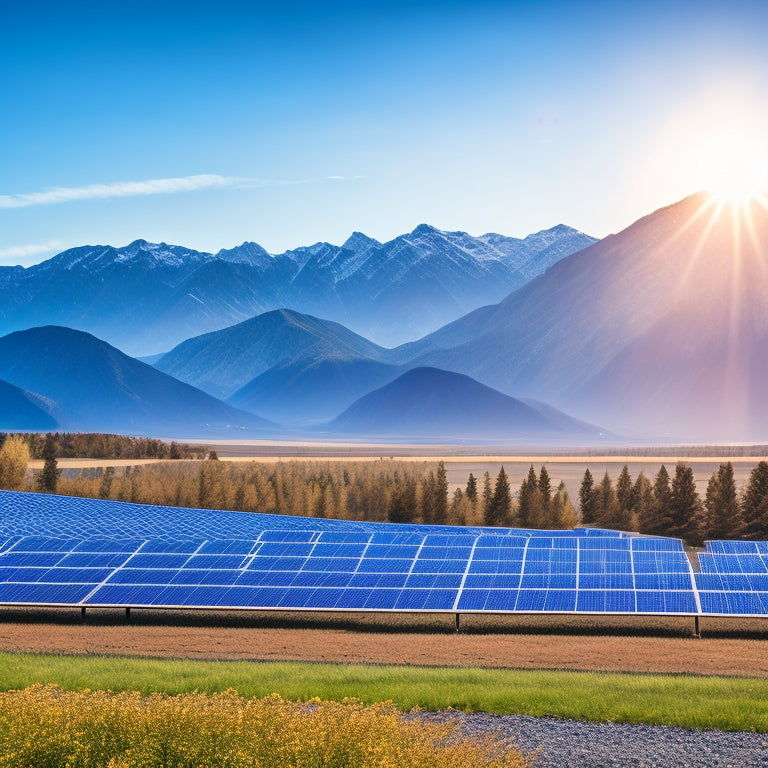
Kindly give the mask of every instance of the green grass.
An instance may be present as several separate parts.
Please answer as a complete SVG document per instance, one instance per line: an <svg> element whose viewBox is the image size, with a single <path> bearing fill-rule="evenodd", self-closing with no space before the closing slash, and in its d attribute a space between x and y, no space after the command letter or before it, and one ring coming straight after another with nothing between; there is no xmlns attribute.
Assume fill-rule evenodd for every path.
<svg viewBox="0 0 768 768"><path fill-rule="evenodd" d="M575 672L359 665L312 664L287 662L214 662L87 656L67 656L0 653L0 690L21 689L36 683L54 683L67 690L138 690L145 694L157 691L171 694L197 691L211 693L233 688L246 697L260 697L274 693L291 700L359 698L367 703L391 700L399 708L406 711L417 706L426 710L455 709L502 714L544 715L585 720L670 725L703 729L768 732L768 680L754 678L619 674Z"/></svg>

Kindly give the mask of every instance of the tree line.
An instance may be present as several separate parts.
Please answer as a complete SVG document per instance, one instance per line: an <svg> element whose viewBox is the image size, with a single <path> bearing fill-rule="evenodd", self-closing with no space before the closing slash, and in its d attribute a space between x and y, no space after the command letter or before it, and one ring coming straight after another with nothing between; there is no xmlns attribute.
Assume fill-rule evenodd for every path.
<svg viewBox="0 0 768 768"><path fill-rule="evenodd" d="M56 462L60 444L55 433L44 437L37 455L45 462L42 470L29 478L26 467L32 455L26 436L10 435L0 444L0 488L43 492L168 506L234 510L367 521L554 529L571 529L579 524L683 539L694 547L709 539L768 539L768 461L758 462L741 493L737 494L732 464L726 461L711 475L703 501L697 492L692 468L679 461L672 477L663 464L651 482L642 472L633 480L625 464L615 483L607 472L598 484L587 467L579 491L579 515L570 499L564 483L554 489L546 465L537 473L533 465L514 494L503 465L494 480L488 471L479 480L471 472L466 485L456 488L450 497L445 464L389 460L336 462L327 461L221 462L212 450L205 461L177 461L129 467L120 472L109 466L98 476L62 477Z"/></svg>
<svg viewBox="0 0 768 768"><path fill-rule="evenodd" d="M169 442L153 438L97 433L37 433L0 433L0 450L8 438L16 437L27 445L32 460L44 460L43 453L48 435L52 438L57 458L124 459L203 459L208 451L203 447L173 441Z"/></svg>
<svg viewBox="0 0 768 768"><path fill-rule="evenodd" d="M633 482L626 464L621 471L615 485L607 472L598 484L587 468L579 492L581 524L683 539L692 546L701 546L705 540L734 539L768 540L768 462L761 460L753 470L741 494L737 493L732 462L722 463L709 479L704 500L698 495L691 467L681 461L677 463L672 478L664 464L651 481L641 472Z"/></svg>

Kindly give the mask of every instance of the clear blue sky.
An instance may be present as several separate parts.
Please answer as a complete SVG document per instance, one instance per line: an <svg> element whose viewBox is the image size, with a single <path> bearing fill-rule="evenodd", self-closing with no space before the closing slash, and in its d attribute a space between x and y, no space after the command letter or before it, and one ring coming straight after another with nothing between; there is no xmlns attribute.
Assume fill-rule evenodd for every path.
<svg viewBox="0 0 768 768"><path fill-rule="evenodd" d="M214 251L252 239L274 252L320 240L342 243L354 229L385 240L426 221L440 228L520 236L563 222L599 237L620 230L642 215L702 187L697 147L714 133L735 127L768 137L768 2L375 2L160 2L48 2L0 0L0 264L31 264L69 246L88 243L124 244L140 237Z"/></svg>

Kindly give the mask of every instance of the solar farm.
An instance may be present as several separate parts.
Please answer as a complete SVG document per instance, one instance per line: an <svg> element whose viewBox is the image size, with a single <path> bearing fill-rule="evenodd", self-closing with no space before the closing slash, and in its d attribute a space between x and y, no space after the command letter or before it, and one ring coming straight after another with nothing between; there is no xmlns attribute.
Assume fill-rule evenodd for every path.
<svg viewBox="0 0 768 768"><path fill-rule="evenodd" d="M568 532L372 523L211 510L181 509L47 495L0 492L0 606L135 608L301 611L412 612L464 613L768 617L768 542L714 541L690 560L680 540L582 528Z"/></svg>

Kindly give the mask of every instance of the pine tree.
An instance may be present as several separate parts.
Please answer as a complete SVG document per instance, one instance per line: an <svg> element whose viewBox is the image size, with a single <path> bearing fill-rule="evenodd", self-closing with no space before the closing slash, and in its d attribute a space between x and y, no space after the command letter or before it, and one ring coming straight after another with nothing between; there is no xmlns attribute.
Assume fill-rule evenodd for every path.
<svg viewBox="0 0 768 768"><path fill-rule="evenodd" d="M542 509L541 519L543 528L554 528L554 517L552 513L552 492L551 481L546 466L542 465L539 476L538 487L540 494L540 501Z"/></svg>
<svg viewBox="0 0 768 768"><path fill-rule="evenodd" d="M416 516L417 497L416 486L416 482L413 478L407 477L395 484L391 495L388 516L389 522L396 523L414 523Z"/></svg>
<svg viewBox="0 0 768 768"><path fill-rule="evenodd" d="M670 476L663 463L655 477L652 492L652 503L640 526L640 533L648 535L669 535L672 528L671 500L672 496Z"/></svg>
<svg viewBox="0 0 768 768"><path fill-rule="evenodd" d="M477 483L476 479L472 473L470 472L466 487L465 494L467 499L473 504L477 503L478 500Z"/></svg>
<svg viewBox="0 0 768 768"><path fill-rule="evenodd" d="M522 481L518 497L518 517L520 527L527 528L538 528L542 527L543 508L541 502L541 493L539 489L539 482L534 468L531 464L527 477Z"/></svg>
<svg viewBox="0 0 768 768"><path fill-rule="evenodd" d="M42 456L44 460L44 467L38 480L40 491L47 493L56 493L58 480L61 473L57 466L56 453L57 455L56 442L54 436L48 432L43 449Z"/></svg>
<svg viewBox="0 0 768 768"><path fill-rule="evenodd" d="M597 490L597 526L612 529L620 529L621 518L619 505L617 496L610 477L607 470Z"/></svg>
<svg viewBox="0 0 768 768"><path fill-rule="evenodd" d="M740 536L744 527L737 497L732 462L721 463L719 469L711 476L706 493L706 537L711 540L722 539L734 539Z"/></svg>
<svg viewBox="0 0 768 768"><path fill-rule="evenodd" d="M437 496L437 481L433 472L430 471L429 475L422 480L422 522L425 524L434 524Z"/></svg>
<svg viewBox="0 0 768 768"><path fill-rule="evenodd" d="M744 522L744 534L747 538L755 540L768 540L768 516L765 511L768 506L768 462L762 460L752 471L742 494L742 514Z"/></svg>
<svg viewBox="0 0 768 768"><path fill-rule="evenodd" d="M487 519L493 495L490 473L486 471L483 476L483 485L482 506L483 518Z"/></svg>
<svg viewBox="0 0 768 768"><path fill-rule="evenodd" d="M434 494L434 515L433 520L435 524L442 525L446 524L448 519L448 489L447 474L445 468L444 462L440 461L438 465Z"/></svg>
<svg viewBox="0 0 768 768"><path fill-rule="evenodd" d="M593 477L588 467L585 471L583 480L580 487L579 494L581 514L581 523L584 525L594 525L597 520L597 504Z"/></svg>
<svg viewBox="0 0 768 768"><path fill-rule="evenodd" d="M627 464L625 464L622 469L619 475L616 486L616 491L618 503L622 510L633 511L633 484L629 473Z"/></svg>
<svg viewBox="0 0 768 768"><path fill-rule="evenodd" d="M497 476L495 488L491 501L489 511L486 515L485 522L487 526L503 526L509 524L511 517L511 497L509 481L503 466L502 466Z"/></svg>
<svg viewBox="0 0 768 768"><path fill-rule="evenodd" d="M636 518L638 531L642 533L646 533L648 528L653 523L653 488L650 482L643 472L640 472L634 484L633 489L634 513Z"/></svg>
<svg viewBox="0 0 768 768"><path fill-rule="evenodd" d="M672 523L668 535L682 539L689 544L695 546L702 544L702 532L703 524L701 503L696 488L692 469L682 462L678 462L671 487L670 510Z"/></svg>

